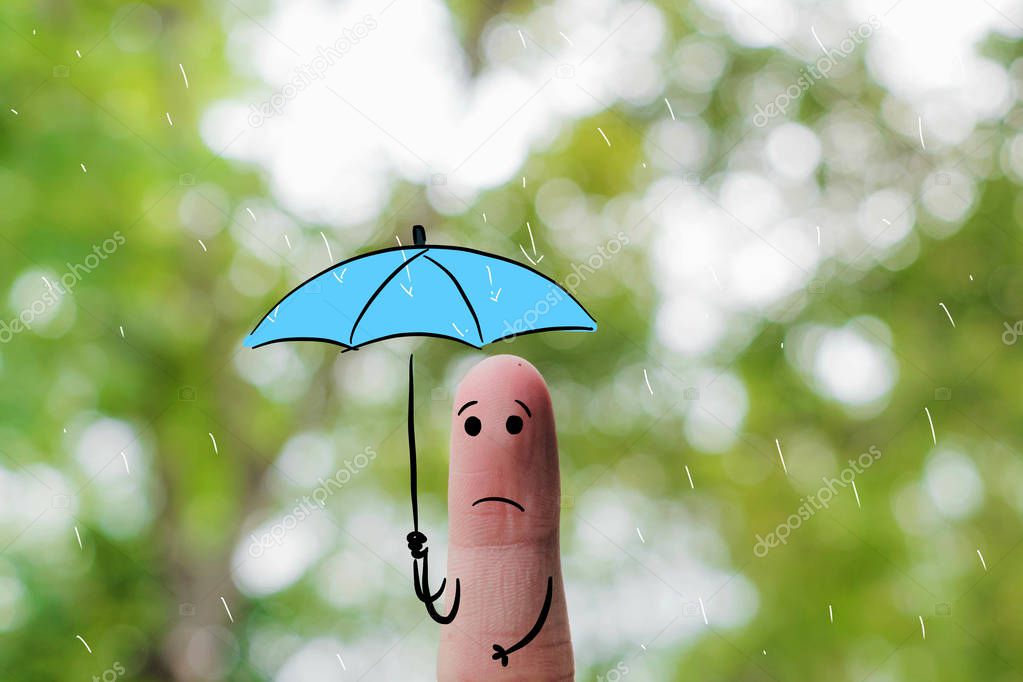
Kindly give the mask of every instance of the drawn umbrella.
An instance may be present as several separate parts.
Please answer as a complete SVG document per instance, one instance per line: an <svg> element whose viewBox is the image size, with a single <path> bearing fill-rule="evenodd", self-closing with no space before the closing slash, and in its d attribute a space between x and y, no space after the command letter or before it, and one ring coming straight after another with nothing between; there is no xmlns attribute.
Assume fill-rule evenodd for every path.
<svg viewBox="0 0 1023 682"><path fill-rule="evenodd" d="M415 224L412 244L374 251L337 263L294 288L263 317L243 343L250 349L286 341L318 341L337 345L348 351L387 339L409 336L425 336L449 339L477 348L514 336L547 331L596 331L596 323L575 298L547 276L512 260L464 247L426 244L425 228ZM455 617L460 596L458 580L449 614L441 617L432 606L444 589L444 581L435 594L429 588L426 536L419 531L416 454L413 409L413 357L409 357L408 434L413 531L406 537L414 558L415 591L434 619L444 624ZM418 563L422 559L421 581Z"/></svg>

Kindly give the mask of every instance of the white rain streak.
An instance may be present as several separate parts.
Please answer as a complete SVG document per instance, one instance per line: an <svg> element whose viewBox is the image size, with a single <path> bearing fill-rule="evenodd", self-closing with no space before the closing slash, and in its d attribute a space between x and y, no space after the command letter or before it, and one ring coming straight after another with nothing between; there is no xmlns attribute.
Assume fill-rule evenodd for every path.
<svg viewBox="0 0 1023 682"><path fill-rule="evenodd" d="M166 118L170 126L173 127L174 125L170 112L168 112L170 111L166 112Z"/></svg>
<svg viewBox="0 0 1023 682"><path fill-rule="evenodd" d="M233 615L232 614L225 599L222 595L220 598L229 618L232 623L234 623Z"/></svg>
<svg viewBox="0 0 1023 682"><path fill-rule="evenodd" d="M695 488L691 474L688 465L684 465L684 468L690 485L691 489L695 489Z"/></svg>
<svg viewBox="0 0 1023 682"><path fill-rule="evenodd" d="M527 231L529 235L531 244L531 248L534 256L537 256L537 252L534 237L531 229L531 225L529 221L526 221ZM542 255L537 258L537 263L541 262L543 258Z"/></svg>
<svg viewBox="0 0 1023 682"><path fill-rule="evenodd" d="M980 549L978 548L976 552L979 558L983 568L986 573L988 569L986 563L986 562Z"/></svg>
<svg viewBox="0 0 1023 682"><path fill-rule="evenodd" d="M124 464L126 471L127 474L130 475L130 470L127 459L125 453L121 450L120 454Z"/></svg>
<svg viewBox="0 0 1023 682"><path fill-rule="evenodd" d="M92 654L92 652L91 648L81 635L76 635L76 638L80 640L90 654Z"/></svg>
<svg viewBox="0 0 1023 682"><path fill-rule="evenodd" d="M179 68L183 78L186 89L190 88L189 87L189 83L187 75L183 66L183 64L179 63Z"/></svg>
<svg viewBox="0 0 1023 682"><path fill-rule="evenodd" d="M948 309L943 302L939 302L939 306L944 310L953 328L957 326L956 325Z"/></svg>
<svg viewBox="0 0 1023 682"><path fill-rule="evenodd" d="M701 612L705 625L709 625L709 623L702 598L703 597L698 597L699 607L700 605Z"/></svg>
<svg viewBox="0 0 1023 682"><path fill-rule="evenodd" d="M670 114L673 121L677 120L674 112L669 100L666 98L664 98L664 101L667 106L668 109Z"/></svg>
<svg viewBox="0 0 1023 682"><path fill-rule="evenodd" d="M922 637L925 641L926 637L926 630L923 617L922 616L918 616L919 621L921 628Z"/></svg>
<svg viewBox="0 0 1023 682"><path fill-rule="evenodd" d="M833 609L831 604L829 604L828 607L829 619L830 623L834 623L833 613Z"/></svg>
<svg viewBox="0 0 1023 682"><path fill-rule="evenodd" d="M859 495L858 490L856 486L855 480L852 480L852 486L857 505L858 508L861 508L861 504Z"/></svg>
<svg viewBox="0 0 1023 682"><path fill-rule="evenodd" d="M328 258L330 263L334 263L334 261L330 247L326 237L322 230L320 232L321 236L326 247L328 254Z"/></svg>
<svg viewBox="0 0 1023 682"><path fill-rule="evenodd" d="M648 374L646 369L644 367L643 372L645 383L648 390L651 395L654 395L649 379Z"/></svg>
<svg viewBox="0 0 1023 682"><path fill-rule="evenodd" d="M212 442L215 454L219 454L219 450L218 447L217 442L212 432L209 432L208 434Z"/></svg>
<svg viewBox="0 0 1023 682"><path fill-rule="evenodd" d="M780 444L779 439L776 438L775 441L781 463L784 471L787 476L787 468Z"/></svg>
<svg viewBox="0 0 1023 682"><path fill-rule="evenodd" d="M81 537L77 526L75 526L74 529L77 540L81 550L82 548L83 550L83 545Z"/></svg>
<svg viewBox="0 0 1023 682"><path fill-rule="evenodd" d="M815 40L820 47L823 53L827 56L827 50L823 43L819 37L813 25L811 25L810 29L813 36Z"/></svg>
<svg viewBox="0 0 1023 682"><path fill-rule="evenodd" d="M715 269L714 269L713 265L708 264L708 267L712 275L715 282L720 290L724 292L723 287L717 274Z"/></svg>
<svg viewBox="0 0 1023 682"><path fill-rule="evenodd" d="M604 140L609 148L611 147L611 143L608 138L606 134L604 132L600 127L596 127L601 136Z"/></svg>
<svg viewBox="0 0 1023 682"><path fill-rule="evenodd" d="M206 246L202 240L203 239L197 239L198 242L202 248L204 252L207 252L208 251Z"/></svg>
<svg viewBox="0 0 1023 682"><path fill-rule="evenodd" d="M918 131L920 143L923 150L926 151L926 146L924 140L922 125L922 117L918 116Z"/></svg>
<svg viewBox="0 0 1023 682"><path fill-rule="evenodd" d="M932 417L929 409L925 406L924 410L929 422L932 438L933 443L936 445L936 437L935 430Z"/></svg>

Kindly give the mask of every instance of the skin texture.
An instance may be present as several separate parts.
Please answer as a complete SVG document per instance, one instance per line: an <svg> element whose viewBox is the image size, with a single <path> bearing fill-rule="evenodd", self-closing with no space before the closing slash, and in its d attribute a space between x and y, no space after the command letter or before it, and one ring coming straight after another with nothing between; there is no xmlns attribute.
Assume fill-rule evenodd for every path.
<svg viewBox="0 0 1023 682"><path fill-rule="evenodd" d="M437 679L443 682L470 680L574 680L574 665L560 561L559 532L560 510L560 482L555 426L549 393L542 377L532 365L516 356L502 355L485 359L471 370L457 389L452 414L451 447L448 496L450 532L448 562L448 584L461 580L461 604L454 622L442 627ZM495 644L509 649L534 628L542 610L550 580L553 598L543 627L529 644L509 654L507 668L493 658ZM490 495L508 498L526 508L524 512L511 504L493 501L472 503ZM521 433L511 435L505 426L512 415L522 419ZM483 426L475 437L466 433L465 422L472 416ZM456 412L468 401L478 401L457 416ZM515 400L524 402L532 416ZM450 588L444 598L451 600Z"/></svg>

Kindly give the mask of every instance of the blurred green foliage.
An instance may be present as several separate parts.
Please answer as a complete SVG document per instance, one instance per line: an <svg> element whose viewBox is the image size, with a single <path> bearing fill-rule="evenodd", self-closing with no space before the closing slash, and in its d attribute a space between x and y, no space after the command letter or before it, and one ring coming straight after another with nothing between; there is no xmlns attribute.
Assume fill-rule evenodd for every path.
<svg viewBox="0 0 1023 682"><path fill-rule="evenodd" d="M264 598L245 598L231 583L232 556L250 514L271 502L264 481L282 446L299 431L319 431L352 454L371 442L382 457L359 484L384 491L399 517L407 504L401 390L380 404L343 389L340 376L391 361L400 380L407 345L339 358L335 348L300 347L304 392L296 401L272 400L235 370L243 334L293 281L283 267L265 299L242 298L224 282L240 247L225 230L201 245L181 224L179 206L192 186L216 186L229 198L225 226L247 198L268 193L257 170L228 163L204 145L196 130L208 104L245 86L227 64L221 2L153 3L161 27L148 48L126 53L110 36L142 41L151 29L117 2L16 2L0 7L0 290L10 292L27 272L38 290L40 273L61 274L119 231L126 242L79 282L54 319L0 346L0 468L50 484L47 469L67 476L73 522L85 541L37 534L45 516L61 513L61 502L39 500L28 517L1 499L0 577L21 591L22 612L0 636L0 680L90 679L119 663L136 680L199 679L183 667L186 628L209 626L225 652L222 679L270 679L252 660L255 631L347 638L371 628L406 633L421 617L404 584L369 608L335 608L309 580ZM580 652L580 679L592 679L625 658L638 678L689 680L1023 680L1020 523L1023 437L1016 411L1023 374L1019 348L1002 343L1003 325L1023 318L1022 251L1016 183L991 165L977 182L975 206L958 232L945 240L921 235L916 260L902 269L826 262L818 278L827 283L823 295L793 294L790 315L772 309L740 352L725 344L717 353L745 384L750 405L741 436L727 453L703 456L684 441L686 361L665 350L653 330L658 294L650 271L647 227L623 225L635 242L577 293L602 326L589 338L528 337L493 350L526 356L543 371L553 390L561 428L563 491L581 501L597 482L630 490L658 505L682 505L688 518L724 537L728 556L703 558L747 577L759 594L755 616L736 630L717 628L647 667L635 641L614 652ZM644 129L665 116L657 101L648 107L617 106L564 128L554 145L526 162L529 190L512 181L479 197L478 205L503 204L507 225L536 219L532 191L542 178L568 177L598 202L643 189ZM789 329L805 322L840 325L865 314L887 323L900 374L882 413L862 420L807 386L780 349ZM85 415L106 415L133 425L152 463L143 506L151 516L136 533L112 534L95 510L104 493L74 464L75 434ZM925 407L933 414L938 440L955 442L974 462L987 494L978 514L909 535L895 518L933 451ZM819 484L798 471L814 455L792 451L788 478L777 465L774 439L840 452L839 462L876 446L884 453L861 490L862 509L844 496L763 560L752 556L754 538L784 521ZM452 387L468 353L455 345L434 341L417 346L422 470L420 485L429 523L443 522L448 402L435 399L430 387ZM718 35L732 59L702 116L713 132L715 164L699 170L704 179L727 167L729 150L749 130L748 114L733 106L748 77L769 62L796 73L801 65L773 50L747 50ZM525 230L506 240L484 233L473 211L452 219L436 215L416 186L396 187L391 206L352 252L387 245L412 222L443 226L448 237L512 255ZM849 96L843 83L821 83L805 96L799 118L809 123L850 99L878 122L883 92L858 64ZM461 39L471 55L495 7L452 2ZM658 379L652 409L622 425L619 400L643 395L642 367ZM922 160L907 140L885 130L894 164L959 164L960 157ZM692 33L697 9L662 3L671 41ZM992 42L992 57L1006 65L1021 53L1018 43ZM1019 131L1008 122L977 134L991 146ZM544 242L548 272L569 272L569 259ZM5 301L4 321L18 316L13 292ZM583 523L567 508L565 536ZM328 514L345 516L344 500L332 500ZM598 125L614 142L613 155L594 130ZM312 238L330 225L302 224ZM225 620L220 596L232 606L233 624ZM684 463L694 471L695 491L685 482ZM118 451L110 451L108 467L122 467ZM184 88L179 63L187 67L191 86ZM938 302L956 315L952 329ZM685 575L664 576L681 588ZM986 572L974 551L985 548ZM917 615L928 621L923 640Z"/></svg>

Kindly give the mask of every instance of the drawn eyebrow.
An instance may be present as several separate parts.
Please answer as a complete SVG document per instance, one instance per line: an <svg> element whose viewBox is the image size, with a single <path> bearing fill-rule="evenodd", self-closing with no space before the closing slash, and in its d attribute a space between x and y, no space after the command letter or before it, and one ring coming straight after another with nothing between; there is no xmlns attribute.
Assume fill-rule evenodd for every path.
<svg viewBox="0 0 1023 682"><path fill-rule="evenodd" d="M521 401L516 399L515 402L519 404L525 411L528 417L531 418L531 412L528 407L525 403Z"/></svg>
<svg viewBox="0 0 1023 682"><path fill-rule="evenodd" d="M460 416L463 411L469 407L478 403L478 401L472 400L474 401L469 401L462 406L458 411L456 416Z"/></svg>

